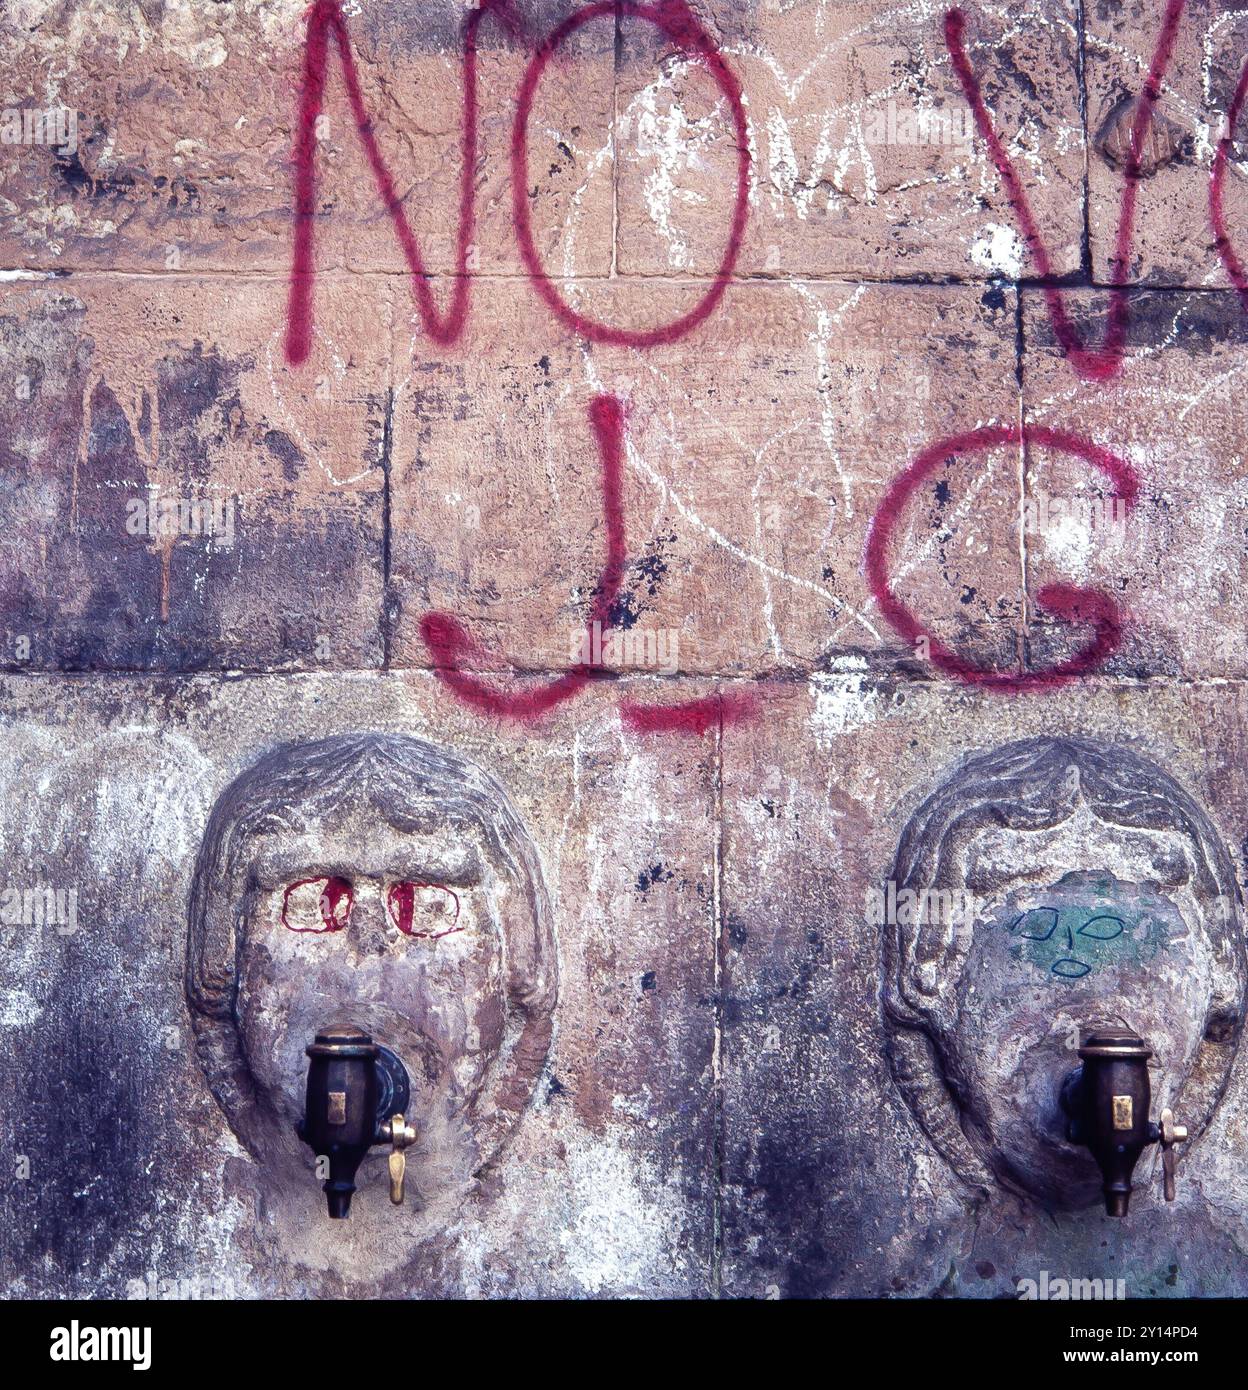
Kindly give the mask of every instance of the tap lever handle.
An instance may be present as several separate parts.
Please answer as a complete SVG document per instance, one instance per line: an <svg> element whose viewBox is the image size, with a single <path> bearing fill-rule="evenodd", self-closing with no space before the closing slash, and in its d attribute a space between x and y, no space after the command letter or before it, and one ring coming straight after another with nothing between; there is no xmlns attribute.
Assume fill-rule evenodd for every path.
<svg viewBox="0 0 1248 1390"><path fill-rule="evenodd" d="M1189 1138L1186 1126L1176 1124L1173 1113L1168 1107L1161 1113L1160 1136L1163 1158L1163 1181L1164 1197L1167 1202L1174 1202L1176 1193L1175 1180L1177 1161L1175 1146Z"/></svg>
<svg viewBox="0 0 1248 1390"><path fill-rule="evenodd" d="M406 1162L404 1149L416 1141L415 1129L407 1124L402 1114L396 1114L382 1130L382 1139L389 1139L392 1145L392 1150L388 1159L391 1202L396 1205L402 1204L404 1196Z"/></svg>
<svg viewBox="0 0 1248 1390"><path fill-rule="evenodd" d="M402 1150L395 1148L391 1153L388 1160L390 1181L390 1198L392 1203L397 1205L402 1204L404 1197L405 1167L405 1157Z"/></svg>

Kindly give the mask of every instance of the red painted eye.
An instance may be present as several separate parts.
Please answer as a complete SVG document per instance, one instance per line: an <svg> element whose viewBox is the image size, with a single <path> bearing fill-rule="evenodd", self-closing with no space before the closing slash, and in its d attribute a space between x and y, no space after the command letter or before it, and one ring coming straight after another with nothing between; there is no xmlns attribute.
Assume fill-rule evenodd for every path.
<svg viewBox="0 0 1248 1390"><path fill-rule="evenodd" d="M458 895L442 885L403 881L391 885L387 897L388 912L395 926L407 936L436 939L462 929L457 924L460 906Z"/></svg>
<svg viewBox="0 0 1248 1390"><path fill-rule="evenodd" d="M287 887L283 900L282 921L287 928L297 932L326 933L340 931L349 924L353 898L351 884L341 877L320 877L299 881Z"/></svg>

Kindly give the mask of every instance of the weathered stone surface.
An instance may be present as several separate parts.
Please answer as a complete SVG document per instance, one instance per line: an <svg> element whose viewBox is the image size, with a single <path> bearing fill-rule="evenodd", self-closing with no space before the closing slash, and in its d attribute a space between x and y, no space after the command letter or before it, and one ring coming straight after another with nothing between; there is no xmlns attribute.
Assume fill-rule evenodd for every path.
<svg viewBox="0 0 1248 1390"><path fill-rule="evenodd" d="M1248 660L1242 614L1248 571L1248 501L1244 473L1245 435L1237 384L1248 336L1248 321L1236 296L1160 291L1132 296L1130 328L1120 377L1106 383L1080 382L1055 344L1042 297L1024 294L1024 393L1027 423L1070 430L1119 456L1136 471L1140 501L1130 514L1113 506L1113 484L1079 460L1041 448L1030 452L1026 480L1036 522L1025 535L1029 592L1054 579L1109 593L1123 612L1123 642L1106 668L1130 676L1178 675L1243 678ZM1041 667L1070 654L1073 638L1033 608L1028 631L1033 661ZM1100 342L1107 322L1106 297L1080 293L1068 299L1076 325L1088 341Z"/></svg>
<svg viewBox="0 0 1248 1390"><path fill-rule="evenodd" d="M889 1073L880 1000L884 926L872 923L867 898L889 880L902 828L921 802L971 757L1012 739L1060 735L1118 746L1163 766L1211 817L1228 846L1242 843L1248 805L1239 773L1245 738L1243 699L1223 688L1086 683L1072 692L1012 702L1005 738L997 698L863 672L827 675L769 699L762 729L727 729L724 739L724 1292L746 1297L921 1294L1015 1297L1019 1279L1067 1276L1127 1279L1127 1296L1223 1293L1238 1288L1247 1231L1238 1203L1225 1210L1248 1120L1248 1089L1241 1055L1212 1126L1182 1158L1178 1207L1164 1207L1151 1158L1140 1163L1130 1220L1110 1220L1099 1206L1043 1214L997 1187L978 1204L905 1107ZM1050 997L1040 1012L1065 1052L1073 1020L1110 997L1008 956L1008 932L988 911L1002 887L975 884L985 911L969 943L996 958L978 988L1010 988L1019 999L1011 1044L1021 1047L1030 1022L1021 1001L1026 988L1039 988ZM1067 822L1068 838L1021 835L1018 866L1047 884L1052 870L1098 869L1104 848L1078 819ZM1166 1030L1161 1012L1176 995L1161 963L1131 970L1129 1021L1157 1040ZM988 1071L1014 1066L1010 1044L990 1048L971 993L963 1005L967 1044ZM1120 870L1157 838L1109 829ZM1087 1155L1064 1145L1082 1178L1096 1180ZM1175 1083L1162 1043L1156 1091ZM1050 1051L1044 1065L1060 1075L1068 1065ZM1002 1100L1015 1093L1002 1079Z"/></svg>
<svg viewBox="0 0 1248 1390"><path fill-rule="evenodd" d="M0 304L0 410L7 522L0 548L5 665L11 667L156 670L379 665L382 658L383 439L385 427L389 305L385 286L326 281L322 293L340 313L298 373L283 366L279 337L282 292L272 281L85 276L6 285Z"/></svg>
<svg viewBox="0 0 1248 1390"><path fill-rule="evenodd" d="M0 1288L21 1296L1016 1296L1028 1278L1123 1278L1128 1297L1246 1293L1243 851L1248 839L1244 444L1238 393L1248 322L1208 230L1208 173L1247 38L1241 15L1202 0L1187 7L1142 167L1127 334L1122 372L1087 382L1058 347L1017 213L968 112L937 8L706 0L697 15L742 86L751 169L747 222L734 277L693 332L664 331L715 292L739 166L726 94L681 55L685 22L602 12L551 55L533 94L521 201L546 283L525 263L511 186L516 97L536 44L579 10L572 0L527 0L481 21L474 228L459 281L463 74L461 0L343 0L364 99L441 316L430 322L358 134L336 54L318 136L313 311L307 361L287 364L295 133L307 0L182 3L15 0L0 17L0 730L0 1109L7 1121L0 1200ZM966 49L1084 341L1100 344L1130 120L1161 17L1147 7L1020 2L966 8ZM310 1033L345 1016L395 1045L412 1072L408 1205L391 1210L380 1150L364 1162L348 1223L330 1222L308 1148L295 1140ZM1055 1090L1083 1032L1110 1011L1155 1048L1154 1113L1170 1098L1193 1131L1169 1208L1148 1150L1127 1222L1102 1216L1090 1157L1061 1136ZM895 513L886 578L931 644L886 618L863 557L890 487L922 458L931 466ZM989 690L946 674L953 664L1038 676L1088 642L1096 617L1118 645L1075 683ZM941 890L972 895L974 922L898 922L873 894L930 873ZM1047 429L1106 450L1139 475L1139 505L1124 519L1086 461ZM605 394L623 408L618 526L604 490ZM1075 626L1043 608L1053 584L1100 594ZM615 545L623 572L605 626L582 645ZM1238 133L1225 199L1232 240L1248 212ZM22 119L75 111L75 137L27 141ZM458 661L490 689L455 682L436 635L467 633Z"/></svg>
<svg viewBox="0 0 1248 1390"><path fill-rule="evenodd" d="M1244 60L1248 18L1212 0L1192 0L1185 7L1158 99L1154 128L1145 144L1136 199L1135 230L1127 271L1128 280L1161 285L1224 286L1227 282L1216 252L1210 218L1209 183L1213 155L1226 130L1226 118ZM1165 8L1134 2L1120 6L1090 6L1086 15L1087 115L1093 142L1088 165L1088 206L1093 272L1099 281L1112 281L1122 193L1122 156L1129 147L1133 104L1144 87L1158 40ZM1248 216L1248 197L1242 164L1244 134L1240 130L1225 182L1225 209L1233 238Z"/></svg>
<svg viewBox="0 0 1248 1390"><path fill-rule="evenodd" d="M208 6L116 7L94 0L38 25L22 23L23 11L65 11L47 3L15 6L0 24L0 60L9 77L4 110L74 112L74 138L56 143L1 144L0 264L61 269L287 270L291 262L292 156L303 67L305 0ZM430 17L423 2L405 1L347 16L363 100L429 271L446 273L455 268L463 137L463 46L453 5ZM612 35L606 26L590 26L549 69L535 100L529 138L530 208L538 248L551 256L553 273L606 274L611 262L611 162L602 152L610 131ZM319 267L406 271L406 263L357 132L336 51L331 51L326 102L318 129L316 260ZM509 161L517 90L529 53L488 18L479 35L478 96L480 119L474 180L477 214L469 265L482 273L515 273L522 267L512 227ZM556 18L552 13L531 20L536 34L545 34ZM575 237L560 236L574 220Z"/></svg>
<svg viewBox="0 0 1248 1390"><path fill-rule="evenodd" d="M130 1280L181 1279L202 1298L215 1285L236 1294L533 1295L707 1294L711 1283L713 1136L713 750L710 742L671 747L622 735L613 700L588 698L550 725L540 755L532 741L456 716L431 677L309 675L225 683L210 676L135 684L101 678L62 688L55 680L4 678L2 718L9 732L4 797L5 886L77 891L74 931L50 924L4 927L3 1022L8 1060L0 1073L6 1115L20 1116L12 1140L31 1161L31 1180L4 1184L3 1265L9 1292L126 1296ZM487 1179L422 1212L418 1200L430 1160L426 1146L411 1150L408 1204L397 1214L387 1201L383 1156L370 1159L348 1223L329 1223L307 1151L299 1178L282 1188L236 1142L198 1064L184 989L186 906L195 856L209 811L228 782L278 746L362 729L420 737L465 758L501 782L541 861L559 953L558 1028L534 1093L501 1160ZM306 1068L301 1038L286 1039L297 1061L279 1081L297 1112ZM358 989L325 1002L335 1013L374 1008L361 968ZM66 1101L89 1095L94 1123L64 1130ZM432 949L391 932L384 951ZM330 938L312 936L306 949L329 948ZM452 814L435 803L432 825Z"/></svg>
<svg viewBox="0 0 1248 1390"><path fill-rule="evenodd" d="M750 219L737 272L749 275L887 278L1016 276L1027 264L1017 224L948 57L940 10L852 4L742 7L726 3L704 7L709 29L745 92L751 166ZM653 25L625 21L618 99L619 223L617 265L622 274L713 275L726 244L737 177L737 146L728 101L702 67L685 62ZM1082 234L1078 215L1085 145L1078 114L1076 7L1062 3L1042 8L1013 4L968 12L967 48L999 130L1033 194L1035 214L1058 274L1078 269Z"/></svg>
<svg viewBox="0 0 1248 1390"><path fill-rule="evenodd" d="M679 671L726 675L809 668L840 651L880 652L886 661L915 655L879 617L861 568L868 524L887 485L921 448L965 429L1017 419L1014 300L998 289L747 283L732 287L710 327L681 343L640 351L607 346L579 349L544 318L527 315L524 287L490 284L468 347L437 354L420 342L398 347L392 511L396 661L427 664L418 621L428 609L450 611L481 639L485 669L561 670L585 625L589 596L606 559L599 466L586 411L595 392L608 391L626 402L628 450L623 493L629 563L615 617L625 631L667 633ZM893 553L898 591L946 642L989 664L1016 661L1022 598L1015 523L1019 505L1016 448L952 463L905 509ZM669 303L667 293L620 281L586 288L585 309L629 326L646 321Z"/></svg>

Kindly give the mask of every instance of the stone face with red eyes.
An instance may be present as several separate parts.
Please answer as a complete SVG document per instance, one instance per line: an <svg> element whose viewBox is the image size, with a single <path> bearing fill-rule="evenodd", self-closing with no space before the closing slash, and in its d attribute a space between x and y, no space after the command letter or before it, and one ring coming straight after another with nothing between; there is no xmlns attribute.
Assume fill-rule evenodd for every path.
<svg viewBox="0 0 1248 1390"><path fill-rule="evenodd" d="M348 926L353 900L352 885L344 878L333 876L323 876L296 881L286 888L283 900L281 919L284 926L296 932L322 934L339 931Z"/></svg>
<svg viewBox="0 0 1248 1390"><path fill-rule="evenodd" d="M442 1229L452 1209L513 1127L538 1082L550 1039L558 963L535 846L503 792L485 772L432 745L396 735L359 734L288 746L271 755L220 800L196 870L201 891L193 906L187 987L198 1024L214 1043L197 1053L235 1133L255 1158L275 1222L289 1221L311 1263L372 1281L406 1261L416 1244ZM388 1168L382 1148L374 1149L358 1171L360 1227L341 1267L318 1240L305 1247L310 1215L321 1201L294 1128L305 1114L309 1044L320 1030L337 1021L360 1029L401 1058L411 1080L407 1120L422 1138L406 1160L423 1200L406 1205L401 1233L385 1197ZM234 1008L223 1018L218 995L199 990L200 970L221 968L214 933L219 918L234 931L224 959L235 968Z"/></svg>
<svg viewBox="0 0 1248 1390"><path fill-rule="evenodd" d="M454 891L441 884L404 880L391 884L386 895L387 913L392 925L409 938L437 939L459 931L460 899ZM350 924L354 895L352 885L348 880L335 876L319 876L292 882L284 891L281 915L282 925L297 933L324 934L341 931Z"/></svg>
<svg viewBox="0 0 1248 1390"><path fill-rule="evenodd" d="M411 937L437 939L463 929L458 924L460 905L458 895L443 885L411 881L402 881L392 885L387 894L387 909L391 920L400 931Z"/></svg>

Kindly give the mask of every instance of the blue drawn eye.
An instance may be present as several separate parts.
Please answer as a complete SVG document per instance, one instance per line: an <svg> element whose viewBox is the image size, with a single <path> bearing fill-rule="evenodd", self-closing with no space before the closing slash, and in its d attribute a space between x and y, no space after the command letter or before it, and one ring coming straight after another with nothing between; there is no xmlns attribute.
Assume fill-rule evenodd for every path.
<svg viewBox="0 0 1248 1390"><path fill-rule="evenodd" d="M1077 934L1099 940L1112 940L1123 933L1125 926L1121 919L1107 915L1101 915L1088 920L1079 928Z"/></svg>
<svg viewBox="0 0 1248 1390"><path fill-rule="evenodd" d="M1091 967L1086 963L1070 958L1064 958L1057 961L1052 967L1051 973L1060 977L1072 979L1080 978L1088 973Z"/></svg>
<svg viewBox="0 0 1248 1390"><path fill-rule="evenodd" d="M1019 932L1021 938L1039 941L1049 940L1055 930L1059 916L1057 909L1047 907L1029 910L1018 917L1009 929L1013 934L1027 919L1036 919L1029 922L1026 928ZM1043 916L1051 913L1051 920L1045 929L1043 926Z"/></svg>

